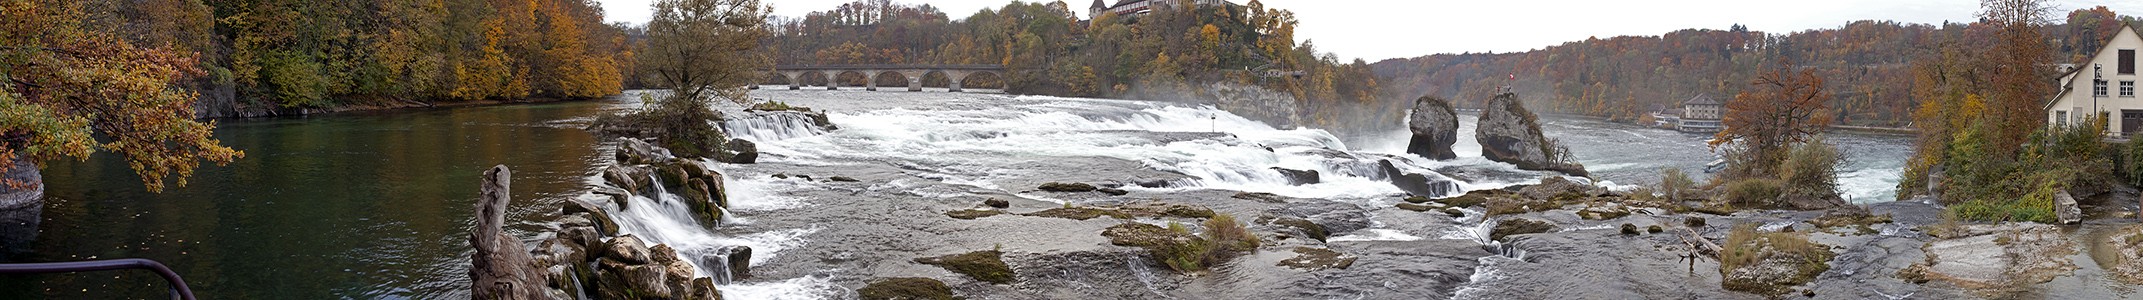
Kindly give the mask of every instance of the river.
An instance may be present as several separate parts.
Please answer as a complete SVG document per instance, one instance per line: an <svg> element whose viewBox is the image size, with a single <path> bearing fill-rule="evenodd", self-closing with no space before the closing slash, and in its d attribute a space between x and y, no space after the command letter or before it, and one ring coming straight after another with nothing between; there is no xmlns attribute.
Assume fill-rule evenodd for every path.
<svg viewBox="0 0 2143 300"><path fill-rule="evenodd" d="M756 95L826 110L841 130L820 133L777 120L741 121L725 124L765 152L759 165L715 165L728 179L735 219L712 230L660 210L616 211L624 231L672 245L688 255L728 244L754 246L754 278L720 286L733 299L808 299L844 297L867 279L887 274L933 274L894 261L997 246L1017 254L1097 251L1093 223L1012 222L1008 216L955 223L939 213L990 198L1016 199L1015 209L1031 210L1069 203L1082 205L1118 201L1035 192L1031 187L1045 181L1125 182L1165 179L1167 187L1129 188L1137 198L1203 202L1242 190L1345 203L1372 210L1389 207L1400 191L1362 169L1388 158L1410 172L1466 171L1456 186L1469 190L1535 182L1543 175L1480 159L1471 117L1462 117L1458 160L1432 161L1402 154L1404 131L1337 136L1321 129L1278 129L1219 110L1197 106L1149 102L983 94L764 90ZM4 252L9 261L57 261L128 257L154 258L177 269L203 298L467 298L467 237L478 174L490 165L505 164L515 169L510 232L526 238L550 225L545 218L563 200L584 196L594 170L607 157L602 142L580 128L591 116L634 105L621 97L606 101L482 107L222 122L216 137L248 156L228 166L205 166L182 188L147 194L127 166L104 153L86 162L56 162L46 167L47 205L31 247ZM1697 171L1711 159L1699 135L1580 119L1549 119L1542 128L1568 145L1600 180L1623 184L1651 184L1662 166ZM1134 258L1103 255L1091 269L1060 267L1051 275L1021 275L1053 288L1027 287L1022 293L1068 297L1116 293L1138 298L1213 289L1160 275ZM1910 137L1843 133L1831 137L1849 157L1841 169L1841 190L1858 202L1887 201L1910 144ZM0 278L0 298L98 299L161 296L162 282L142 271ZM1376 241L1439 236L1444 229L1384 216L1337 240ZM1291 186L1272 167L1322 171L1323 183ZM804 179L777 175L852 176L857 184ZM1215 210L1250 212L1258 207L1212 202ZM1114 286L1144 286L1130 291L1096 291Z"/></svg>

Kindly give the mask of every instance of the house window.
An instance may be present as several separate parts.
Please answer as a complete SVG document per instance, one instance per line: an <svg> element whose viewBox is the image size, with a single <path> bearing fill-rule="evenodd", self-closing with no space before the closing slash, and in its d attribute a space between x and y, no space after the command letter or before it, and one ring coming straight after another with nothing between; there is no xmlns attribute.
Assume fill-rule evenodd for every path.
<svg viewBox="0 0 2143 300"><path fill-rule="evenodd" d="M2067 126L2068 122L2068 116L2067 111L2056 110L2055 113L2055 117L2057 125L2062 126Z"/></svg>
<svg viewBox="0 0 2143 300"><path fill-rule="evenodd" d="M2118 52L2117 70L2119 74L2135 74L2136 65L2135 56L2135 50L2131 49L2123 49Z"/></svg>
<svg viewBox="0 0 2143 300"><path fill-rule="evenodd" d="M2121 81L2119 85L2119 95L2122 97L2135 97L2135 81Z"/></svg>
<svg viewBox="0 0 2143 300"><path fill-rule="evenodd" d="M2103 97L2108 95L2108 89L2107 82L2103 80L2094 80L2093 89L2093 96Z"/></svg>

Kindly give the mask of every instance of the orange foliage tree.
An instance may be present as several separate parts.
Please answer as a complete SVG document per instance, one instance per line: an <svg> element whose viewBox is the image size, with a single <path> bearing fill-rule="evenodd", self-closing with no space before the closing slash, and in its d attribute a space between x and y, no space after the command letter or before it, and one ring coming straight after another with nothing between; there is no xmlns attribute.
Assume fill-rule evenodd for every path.
<svg viewBox="0 0 2143 300"><path fill-rule="evenodd" d="M1743 160L1737 160L1748 163L1740 168L1742 174L1728 174L1729 176L1770 174L1770 167L1784 160L1790 146L1808 141L1823 132L1832 120L1826 104L1832 97L1824 88L1824 81L1810 69L1797 68L1790 63L1786 63L1751 81L1752 88L1737 95L1727 103L1722 122L1726 128L1717 134L1710 144L1715 149L1731 143L1738 147Z"/></svg>
<svg viewBox="0 0 2143 300"><path fill-rule="evenodd" d="M210 136L215 123L192 120L195 93L180 88L179 83L201 75L195 54L174 52L167 47L143 48L106 32L91 30L81 2L71 1L0 0L0 162L11 162L24 158L37 161L65 158L86 159L96 148L120 154L141 177L148 190L160 193L169 178L182 187L200 162L228 163L244 154L224 146ZM37 183L8 182L6 189L30 188ZM91 134L102 134L109 142L98 142ZM14 166L0 163L1 173Z"/></svg>

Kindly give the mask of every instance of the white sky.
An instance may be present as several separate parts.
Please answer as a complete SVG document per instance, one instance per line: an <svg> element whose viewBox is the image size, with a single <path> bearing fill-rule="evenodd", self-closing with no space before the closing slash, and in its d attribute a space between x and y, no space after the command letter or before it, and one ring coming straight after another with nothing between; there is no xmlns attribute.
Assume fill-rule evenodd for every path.
<svg viewBox="0 0 2143 300"><path fill-rule="evenodd" d="M1462 0L1260 0L1268 7L1294 11L1300 23L1295 38L1314 41L1321 52L1333 52L1344 60L1360 58L1373 62L1389 58L1405 58L1441 53L1480 52L1520 52L1593 37L1604 38L1623 35L1659 35L1674 30L1692 28L1724 29L1739 22L1753 30L1777 33L1839 27L1851 21L1868 19L1934 24L1977 20L1978 0L1791 0L1787 1L1697 0ZM2122 15L2143 15L2143 0L2054 0L2056 21L2064 20L2069 11L2103 5ZM607 21L643 23L650 17L652 0L597 0L605 6ZM936 6L953 18L962 18L982 9L1002 7L1011 0L895 0L899 3L926 3ZM801 16L809 12L828 10L853 0L761 0L774 6L776 16ZM1092 0L1065 0L1083 18ZM1228 0L1240 4L1249 0Z"/></svg>

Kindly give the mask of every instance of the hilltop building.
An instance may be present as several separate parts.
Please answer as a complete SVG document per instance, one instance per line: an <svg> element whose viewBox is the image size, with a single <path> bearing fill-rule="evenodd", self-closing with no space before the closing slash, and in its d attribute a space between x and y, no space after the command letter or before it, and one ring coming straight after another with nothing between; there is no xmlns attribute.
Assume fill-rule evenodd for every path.
<svg viewBox="0 0 2143 300"><path fill-rule="evenodd" d="M1157 8L1172 7L1178 4L1177 0L1120 0L1114 5L1105 5L1104 0L1095 0L1090 9L1089 20L1105 13L1115 13L1121 16L1128 16L1147 13ZM1229 5L1225 0L1191 0L1197 7L1208 7Z"/></svg>
<svg viewBox="0 0 2143 300"><path fill-rule="evenodd" d="M1721 120L1723 111L1723 104L1705 95L1701 94L1684 102L1676 129L1685 132L1717 132L1721 130L1722 126Z"/></svg>
<svg viewBox="0 0 2143 300"><path fill-rule="evenodd" d="M2132 26L2121 26L2121 30L2095 52L2091 58L2061 77L2059 81L2062 85L2055 97L2049 100L2046 105L2049 126L2072 126L2082 122L2094 112L2105 114L2108 119L2107 135L2128 136L2143 130L2143 101L2138 101L2136 84L2143 76L2138 76L2137 50L2143 47L2143 39Z"/></svg>

